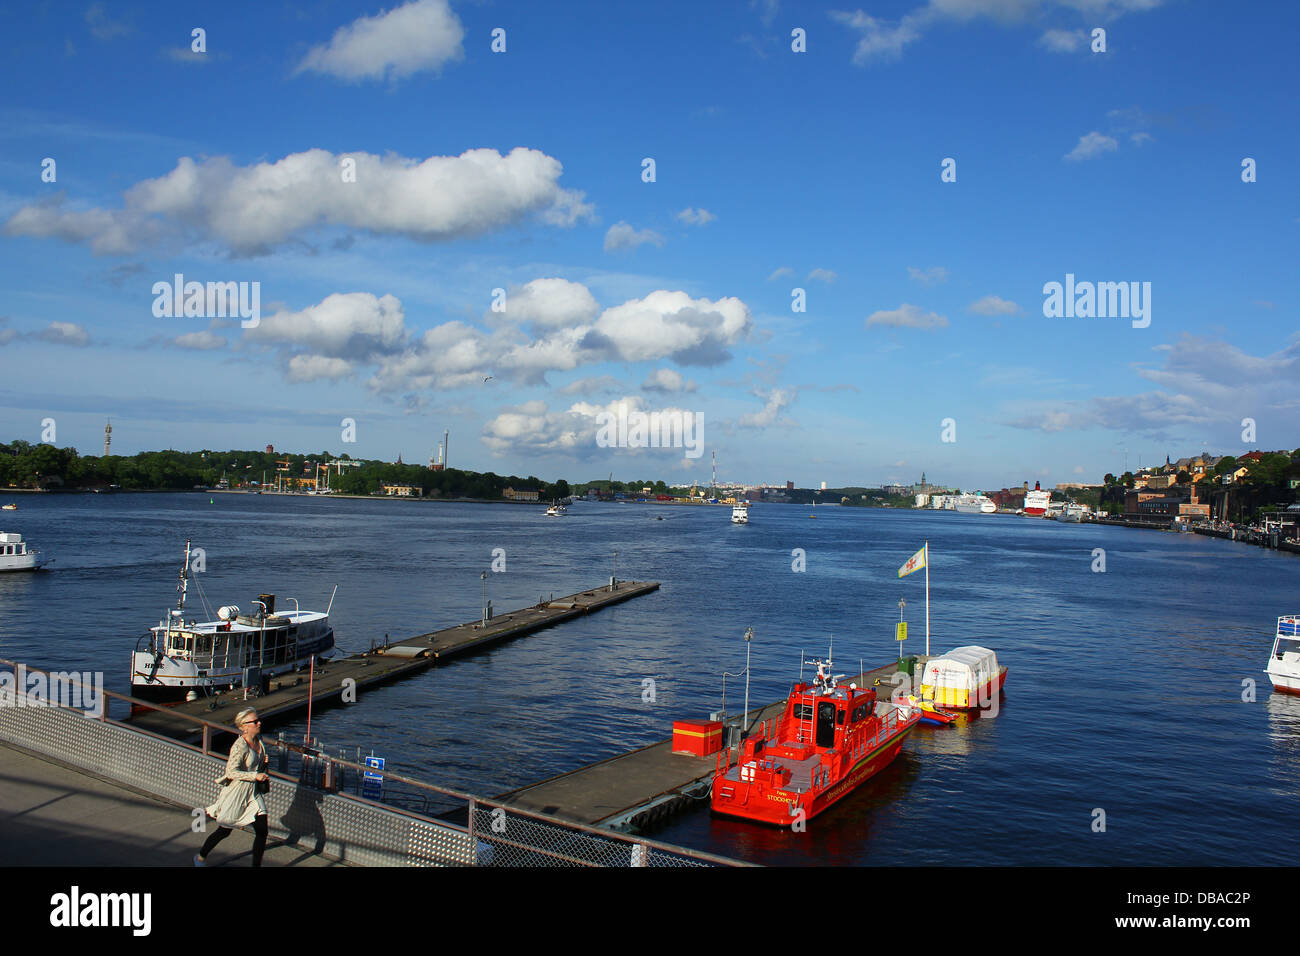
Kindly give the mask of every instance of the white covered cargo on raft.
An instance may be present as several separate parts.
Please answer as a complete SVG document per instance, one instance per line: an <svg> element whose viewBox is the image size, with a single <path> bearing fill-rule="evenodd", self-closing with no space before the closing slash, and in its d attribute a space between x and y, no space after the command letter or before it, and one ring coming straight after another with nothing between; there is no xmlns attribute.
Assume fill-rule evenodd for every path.
<svg viewBox="0 0 1300 956"><path fill-rule="evenodd" d="M952 650L940 656L930 658L925 664L921 682L920 695L924 700L931 700L938 706L972 709L979 707L982 699L987 704L1000 689L1005 678L1006 669L999 667L995 651L979 646L964 646Z"/></svg>

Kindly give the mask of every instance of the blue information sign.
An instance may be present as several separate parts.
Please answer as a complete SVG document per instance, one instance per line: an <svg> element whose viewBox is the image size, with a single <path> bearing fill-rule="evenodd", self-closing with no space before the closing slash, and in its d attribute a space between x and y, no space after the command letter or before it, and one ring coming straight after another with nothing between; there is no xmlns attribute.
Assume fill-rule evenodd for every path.
<svg viewBox="0 0 1300 956"><path fill-rule="evenodd" d="M382 795L383 775L372 771L382 771L385 767L385 759L381 757L369 756L364 759L364 764L373 769L364 771L362 785L362 797L369 799L380 799Z"/></svg>

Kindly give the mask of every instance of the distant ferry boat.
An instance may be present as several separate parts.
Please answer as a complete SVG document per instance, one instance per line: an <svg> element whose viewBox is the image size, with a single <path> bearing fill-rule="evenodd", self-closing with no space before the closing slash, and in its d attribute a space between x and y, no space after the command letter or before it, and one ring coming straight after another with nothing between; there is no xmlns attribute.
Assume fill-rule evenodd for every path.
<svg viewBox="0 0 1300 956"><path fill-rule="evenodd" d="M0 571L13 571L38 570L51 563L53 559L41 557L40 551L29 551L20 534L14 533L0 533Z"/></svg>
<svg viewBox="0 0 1300 956"><path fill-rule="evenodd" d="M733 508L731 519L732 523L743 524L748 524L748 502L744 501L736 504Z"/></svg>
<svg viewBox="0 0 1300 956"><path fill-rule="evenodd" d="M205 622L185 621L183 613L188 582L191 544L187 540L185 564L181 570L178 607L165 620L141 637L132 656L131 676L132 694L142 699L164 702L177 702L202 693L217 693L256 680L293 670L334 647L334 636L328 620L328 613L297 610L276 613L274 595L259 594L258 611L242 614L237 606L222 606L217 613L218 620Z"/></svg>
<svg viewBox="0 0 1300 956"><path fill-rule="evenodd" d="M1275 690L1279 692L1300 695L1300 615L1289 615L1278 618L1274 644L1268 665L1265 672L1269 677Z"/></svg>
<svg viewBox="0 0 1300 956"><path fill-rule="evenodd" d="M1050 492L1041 490L1039 482L1035 482L1035 489L1026 493L1022 512L1027 516L1036 517L1042 517L1047 513L1050 500Z"/></svg>

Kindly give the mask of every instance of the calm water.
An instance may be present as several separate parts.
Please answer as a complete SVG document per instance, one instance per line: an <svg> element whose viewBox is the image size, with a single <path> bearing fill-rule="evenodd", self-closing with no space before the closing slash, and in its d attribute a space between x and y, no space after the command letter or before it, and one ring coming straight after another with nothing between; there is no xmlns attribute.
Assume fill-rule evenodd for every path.
<svg viewBox="0 0 1300 956"><path fill-rule="evenodd" d="M332 620L343 649L475 619L493 548L506 549L507 572L488 575L488 595L501 612L590 587L608 578L615 550L619 577L662 581L660 592L384 687L363 692L359 704L315 715L312 734L331 746L375 750L398 772L490 796L668 736L674 717L703 717L720 706L720 673L744 668L744 628L755 628L752 698L763 703L783 697L804 650L819 655L833 634L839 671L891 660L898 598L906 597L912 652L924 650L924 574L898 581L895 569L929 538L933 651L974 643L992 647L1011 671L999 714L944 728L920 727L893 766L797 834L712 817L703 805L654 832L657 838L766 863L869 864L1290 864L1292 851L1269 835L1292 814L1300 782L1300 699L1275 696L1263 674L1276 616L1297 610L1298 558L1213 539L1007 517L829 508L755 506L750 526L731 526L728 509L578 503L564 520L544 518L540 507L313 499L199 494L23 496L0 523L58 558L52 574L0 576L0 656L47 667L104 670L110 690L127 691L128 655L137 637L171 605L186 536L206 551L207 571L195 577L209 603L247 606L260 590L321 610L339 584ZM807 572L791 572L793 548L807 551ZM736 711L744 685L728 681L728 704ZM1095 807L1106 811L1106 833L1090 830ZM1242 702L1245 678L1257 681L1257 702ZM1091 572L1097 547L1105 548L1106 573ZM646 676L656 681L655 702L641 700ZM276 729L302 734L302 720Z"/></svg>

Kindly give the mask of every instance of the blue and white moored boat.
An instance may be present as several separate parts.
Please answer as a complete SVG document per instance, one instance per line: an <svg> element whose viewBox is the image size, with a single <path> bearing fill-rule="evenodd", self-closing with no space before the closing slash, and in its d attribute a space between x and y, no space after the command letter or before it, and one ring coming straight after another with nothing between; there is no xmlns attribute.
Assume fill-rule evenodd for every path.
<svg viewBox="0 0 1300 956"><path fill-rule="evenodd" d="M1300 695L1300 615L1288 615L1278 618L1274 644L1268 665L1265 672L1278 692Z"/></svg>

